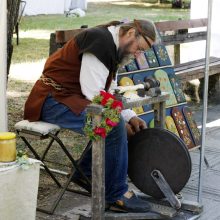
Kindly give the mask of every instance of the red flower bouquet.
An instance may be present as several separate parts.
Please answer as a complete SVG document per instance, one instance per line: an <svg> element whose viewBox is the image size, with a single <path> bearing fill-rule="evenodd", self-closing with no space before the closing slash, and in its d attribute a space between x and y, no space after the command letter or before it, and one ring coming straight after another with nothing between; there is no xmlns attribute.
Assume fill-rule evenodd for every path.
<svg viewBox="0 0 220 220"><path fill-rule="evenodd" d="M120 114L123 107L122 102L116 100L114 96L113 95L109 93L104 91L100 91L100 94L94 97L92 101L92 103L102 105L104 109L102 116L102 119L99 125L92 126L92 119L91 115L87 114L87 118L86 123L84 129L85 134L92 140L97 140L102 137L103 138L105 138L110 131L111 131L113 127L117 126L118 123L120 119Z"/></svg>

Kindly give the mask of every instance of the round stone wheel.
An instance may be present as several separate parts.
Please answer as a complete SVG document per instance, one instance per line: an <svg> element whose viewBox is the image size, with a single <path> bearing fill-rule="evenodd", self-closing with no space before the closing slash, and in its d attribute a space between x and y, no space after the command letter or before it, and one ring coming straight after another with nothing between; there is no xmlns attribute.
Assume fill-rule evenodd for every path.
<svg viewBox="0 0 220 220"><path fill-rule="evenodd" d="M128 174L131 180L136 187L141 191L146 194L159 199L165 197L151 176L151 172L156 169L160 171L168 183L175 194L180 192L188 181L190 177L192 167L191 166L191 159L187 147L181 139L171 132L165 129L159 128L148 128L141 131L134 135L129 142L129 159Z"/></svg>

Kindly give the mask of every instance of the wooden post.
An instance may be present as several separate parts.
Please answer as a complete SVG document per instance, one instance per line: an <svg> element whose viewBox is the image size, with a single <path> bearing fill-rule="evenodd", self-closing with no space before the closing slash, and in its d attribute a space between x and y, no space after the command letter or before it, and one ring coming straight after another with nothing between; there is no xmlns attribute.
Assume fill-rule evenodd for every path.
<svg viewBox="0 0 220 220"><path fill-rule="evenodd" d="M165 105L166 107L166 103L165 101L161 101L163 102L156 103L153 105L154 111L154 127L158 127L163 128L165 127L165 120L166 114L166 110Z"/></svg>
<svg viewBox="0 0 220 220"><path fill-rule="evenodd" d="M176 44L178 45L174 45L174 65L180 64L180 44Z"/></svg>
<svg viewBox="0 0 220 220"><path fill-rule="evenodd" d="M179 44L175 44L174 47L174 65L180 64L180 58L181 54L180 49L181 45ZM179 30L175 31L175 32L176 36L179 32ZM179 21L183 19L179 18L178 21L179 19Z"/></svg>
<svg viewBox="0 0 220 220"><path fill-rule="evenodd" d="M6 92L7 66L7 7L6 9L7 2L6 0L2 0L1 2L0 0L0 34L1 38L0 43L0 98L1 102L0 109L0 131L6 131L8 130L7 115L7 103Z"/></svg>
<svg viewBox="0 0 220 220"><path fill-rule="evenodd" d="M105 141L102 137L101 139L97 141L93 141L92 146L92 211L91 209L92 220L104 220L105 202ZM88 106L87 111L88 113L92 114L93 122L93 126L94 126L100 122L102 118L102 106L92 104L92 105Z"/></svg>
<svg viewBox="0 0 220 220"><path fill-rule="evenodd" d="M55 33L51 33L50 36L50 41L49 52L49 56L53 54L58 48L56 42L56 37Z"/></svg>

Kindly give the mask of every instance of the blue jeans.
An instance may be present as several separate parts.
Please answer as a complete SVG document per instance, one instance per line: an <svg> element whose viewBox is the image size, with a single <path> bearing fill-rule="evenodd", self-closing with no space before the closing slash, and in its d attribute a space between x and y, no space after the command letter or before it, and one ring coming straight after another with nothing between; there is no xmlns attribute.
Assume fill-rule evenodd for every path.
<svg viewBox="0 0 220 220"><path fill-rule="evenodd" d="M127 134L124 121L121 117L120 123L115 127L112 130L108 135L105 140L105 198L107 202L112 203L121 198L122 195L128 190L128 186L126 181L127 173L128 159L127 138ZM64 104L57 102L50 94L46 100L43 106L41 114L41 120L51 123L59 125L60 127L69 129L79 133L83 134L83 128L85 124L86 114L84 110L79 116L75 114ZM87 152L79 166L88 177L91 177L91 150Z"/></svg>

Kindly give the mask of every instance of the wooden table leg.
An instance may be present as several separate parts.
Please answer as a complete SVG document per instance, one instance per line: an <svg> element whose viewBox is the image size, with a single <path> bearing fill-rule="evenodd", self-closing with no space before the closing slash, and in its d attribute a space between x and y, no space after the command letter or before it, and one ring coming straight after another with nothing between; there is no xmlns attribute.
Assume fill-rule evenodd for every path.
<svg viewBox="0 0 220 220"><path fill-rule="evenodd" d="M105 205L105 139L101 138L101 139L97 141L93 141L92 146L92 207L91 212L92 220L102 220L106 217L104 217ZM94 114L93 117L93 124L98 124L101 120L102 116L100 112L99 114Z"/></svg>
<svg viewBox="0 0 220 220"><path fill-rule="evenodd" d="M166 106L166 102L164 101L161 102L153 104L154 114L154 121L155 127L157 127L164 128L165 126L166 109L165 106Z"/></svg>

